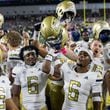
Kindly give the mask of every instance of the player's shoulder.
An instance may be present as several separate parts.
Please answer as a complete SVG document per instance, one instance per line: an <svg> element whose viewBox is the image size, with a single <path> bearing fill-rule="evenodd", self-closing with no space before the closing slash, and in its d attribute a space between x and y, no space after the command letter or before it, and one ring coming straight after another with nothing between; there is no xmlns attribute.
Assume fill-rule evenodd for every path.
<svg viewBox="0 0 110 110"><path fill-rule="evenodd" d="M72 70L74 70L72 69L76 66L75 65L74 63L70 63L66 62L62 64L61 68L65 70L69 69Z"/></svg>
<svg viewBox="0 0 110 110"><path fill-rule="evenodd" d="M94 71L93 73L93 71L88 74L89 79L93 80L97 82L98 81L102 82L103 78L102 74L100 72L96 72Z"/></svg>
<svg viewBox="0 0 110 110"><path fill-rule="evenodd" d="M10 84L9 78L5 75L1 75L0 78L0 82L6 84Z"/></svg>
<svg viewBox="0 0 110 110"><path fill-rule="evenodd" d="M24 67L24 63L20 63L22 64L18 64L13 68L12 73L17 73L15 74L20 73L23 71Z"/></svg>
<svg viewBox="0 0 110 110"><path fill-rule="evenodd" d="M42 68L43 64L44 61L37 61L35 65L35 68Z"/></svg>
<svg viewBox="0 0 110 110"><path fill-rule="evenodd" d="M100 72L103 76L104 72L104 67L101 63L97 63L94 61L91 65L91 71L96 72Z"/></svg>

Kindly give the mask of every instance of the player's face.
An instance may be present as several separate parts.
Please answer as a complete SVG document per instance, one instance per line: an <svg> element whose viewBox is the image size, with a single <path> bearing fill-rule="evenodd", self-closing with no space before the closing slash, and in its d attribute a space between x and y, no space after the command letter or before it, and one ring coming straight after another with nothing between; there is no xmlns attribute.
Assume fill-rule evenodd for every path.
<svg viewBox="0 0 110 110"><path fill-rule="evenodd" d="M84 32L82 35L83 40L87 42L89 41L89 37L88 32Z"/></svg>
<svg viewBox="0 0 110 110"><path fill-rule="evenodd" d="M91 49L93 52L94 56L100 56L101 52L103 51L103 47L102 43L96 40L97 41L93 41L91 45Z"/></svg>
<svg viewBox="0 0 110 110"><path fill-rule="evenodd" d="M91 61L91 59L87 52L81 51L78 56L79 56L79 58L77 62L77 65L83 67L85 67L89 65Z"/></svg>
<svg viewBox="0 0 110 110"><path fill-rule="evenodd" d="M27 54L24 56L25 65L26 64L32 66L36 64L37 58L36 53L35 52L31 52Z"/></svg>

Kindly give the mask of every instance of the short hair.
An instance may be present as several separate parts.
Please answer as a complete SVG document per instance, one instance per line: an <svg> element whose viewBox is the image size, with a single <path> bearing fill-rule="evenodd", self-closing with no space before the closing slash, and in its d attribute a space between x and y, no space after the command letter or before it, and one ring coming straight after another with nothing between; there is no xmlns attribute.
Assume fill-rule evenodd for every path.
<svg viewBox="0 0 110 110"><path fill-rule="evenodd" d="M37 58L39 54L39 49L32 45L27 45L29 46L26 46L22 48L21 49L19 55L20 58L23 62L24 60L24 52L26 51L30 51L35 50Z"/></svg>

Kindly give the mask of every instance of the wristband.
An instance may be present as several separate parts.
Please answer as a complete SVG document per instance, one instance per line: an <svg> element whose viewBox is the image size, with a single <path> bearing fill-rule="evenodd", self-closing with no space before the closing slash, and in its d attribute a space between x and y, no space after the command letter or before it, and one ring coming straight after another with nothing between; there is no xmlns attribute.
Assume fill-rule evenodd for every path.
<svg viewBox="0 0 110 110"><path fill-rule="evenodd" d="M101 101L101 96L95 96L97 97L92 97L92 100L95 101Z"/></svg>
<svg viewBox="0 0 110 110"><path fill-rule="evenodd" d="M49 54L47 54L45 58L45 60L52 61L53 61L53 56Z"/></svg>
<svg viewBox="0 0 110 110"><path fill-rule="evenodd" d="M67 52L68 51L64 48L61 49L62 54L64 54L64 56Z"/></svg>

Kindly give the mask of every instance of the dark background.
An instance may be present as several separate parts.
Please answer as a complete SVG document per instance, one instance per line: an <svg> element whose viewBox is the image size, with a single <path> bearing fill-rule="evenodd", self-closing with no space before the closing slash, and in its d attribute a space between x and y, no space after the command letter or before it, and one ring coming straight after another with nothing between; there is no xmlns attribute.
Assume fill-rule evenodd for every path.
<svg viewBox="0 0 110 110"><path fill-rule="evenodd" d="M63 0L0 0L0 6L15 6L28 5L44 5L53 4L57 4L62 1L65 1ZM87 1L89 2L87 3L102 3L105 1L104 0L86 0ZM84 1L82 0L72 0L73 2L78 3L81 1ZM105 0L107 2L109 2L110 4L110 0Z"/></svg>

